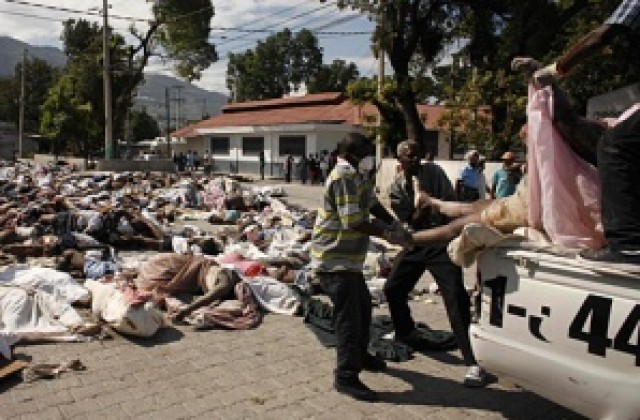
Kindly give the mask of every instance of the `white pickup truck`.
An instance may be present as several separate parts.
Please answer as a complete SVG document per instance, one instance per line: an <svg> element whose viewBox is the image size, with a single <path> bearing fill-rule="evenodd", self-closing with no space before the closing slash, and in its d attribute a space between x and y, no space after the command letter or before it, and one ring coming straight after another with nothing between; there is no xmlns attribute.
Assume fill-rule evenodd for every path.
<svg viewBox="0 0 640 420"><path fill-rule="evenodd" d="M512 244L486 249L478 258L478 274L481 286L478 306L478 323L471 325L470 334L473 348L480 365L490 372L590 418L623 419L640 419L640 271L611 268L588 264L573 257L561 256Z"/></svg>

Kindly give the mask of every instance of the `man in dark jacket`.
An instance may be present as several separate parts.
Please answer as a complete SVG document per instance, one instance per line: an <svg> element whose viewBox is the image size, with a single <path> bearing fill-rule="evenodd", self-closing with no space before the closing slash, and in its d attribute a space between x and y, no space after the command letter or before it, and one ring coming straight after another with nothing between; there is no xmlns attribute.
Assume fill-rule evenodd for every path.
<svg viewBox="0 0 640 420"><path fill-rule="evenodd" d="M385 293L394 326L396 339L418 350L429 350L429 342L420 335L412 318L408 302L408 297L425 270L429 270L436 282L443 298L450 323L466 365L470 367L464 381L464 385L476 387L483 386L487 377L477 364L470 345L468 331L471 319L470 306L471 302L464 286L462 269L451 262L446 249L447 242L428 247L417 247L403 255L401 260L385 285ZM431 161L420 165L420 146L415 141L405 141L398 145L397 154L402 170L391 185L389 192L392 208L399 220L408 225L414 230L422 230L444 225L449 222L444 215L430 212L424 194L444 200L454 200L455 194L449 179L441 167Z"/></svg>

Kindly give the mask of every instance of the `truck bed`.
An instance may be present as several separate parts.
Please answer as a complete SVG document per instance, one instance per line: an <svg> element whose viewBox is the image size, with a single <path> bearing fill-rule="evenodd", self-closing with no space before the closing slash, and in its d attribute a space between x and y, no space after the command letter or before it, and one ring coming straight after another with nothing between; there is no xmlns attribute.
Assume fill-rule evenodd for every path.
<svg viewBox="0 0 640 420"><path fill-rule="evenodd" d="M523 245L513 244L486 249L478 258L478 274L482 288L478 308L479 321L471 327L470 334L473 348L480 365L486 370L591 418L639 419L640 412L640 267L592 264L581 260L570 252L557 253L550 250L532 250Z"/></svg>

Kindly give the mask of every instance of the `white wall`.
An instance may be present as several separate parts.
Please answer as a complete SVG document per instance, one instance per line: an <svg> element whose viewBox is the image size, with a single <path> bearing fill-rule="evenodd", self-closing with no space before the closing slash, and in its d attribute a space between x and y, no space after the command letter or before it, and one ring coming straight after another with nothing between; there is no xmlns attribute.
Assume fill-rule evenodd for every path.
<svg viewBox="0 0 640 420"><path fill-rule="evenodd" d="M345 133L324 131L324 132L318 132L317 153L319 153L323 150L328 150L326 151L331 152L336 149L338 142L344 137Z"/></svg>

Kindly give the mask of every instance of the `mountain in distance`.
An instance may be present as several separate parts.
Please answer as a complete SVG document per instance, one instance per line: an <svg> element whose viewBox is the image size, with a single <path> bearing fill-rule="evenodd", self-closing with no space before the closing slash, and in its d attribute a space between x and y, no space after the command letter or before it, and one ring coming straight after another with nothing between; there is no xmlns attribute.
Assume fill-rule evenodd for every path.
<svg viewBox="0 0 640 420"><path fill-rule="evenodd" d="M220 93L206 90L174 77L158 74L145 74L145 81L139 85L134 107L145 110L158 121L163 130L166 124L165 88L169 87L171 123L172 127L183 126L191 122L201 120L203 116L216 116L227 101L227 97ZM64 67L67 60L63 52L59 48L44 46L35 46L7 36L0 36L0 77L12 77L15 73L15 66L22 61L23 52L26 48L30 56L39 58L46 61L54 67Z"/></svg>
<svg viewBox="0 0 640 420"><path fill-rule="evenodd" d="M39 46L33 46L29 44L7 36L0 36L0 77L14 76L15 72L15 68L18 63L22 61L23 56L23 52L26 48L30 56L39 58L46 61L51 65L55 67L63 67L66 63L67 59L63 52L55 47Z"/></svg>
<svg viewBox="0 0 640 420"><path fill-rule="evenodd" d="M162 74L146 74L144 83L139 86L135 105L135 109L143 109L157 120L164 131L166 123L166 89L169 89L169 107L172 127L182 127L191 122L200 121L203 117L217 115L228 100L227 96L220 93L206 90L182 80Z"/></svg>

